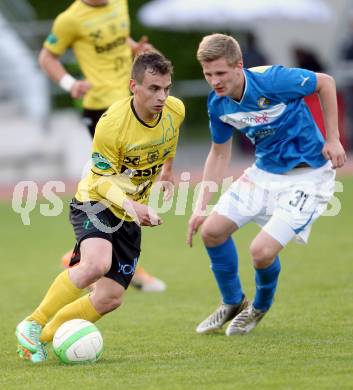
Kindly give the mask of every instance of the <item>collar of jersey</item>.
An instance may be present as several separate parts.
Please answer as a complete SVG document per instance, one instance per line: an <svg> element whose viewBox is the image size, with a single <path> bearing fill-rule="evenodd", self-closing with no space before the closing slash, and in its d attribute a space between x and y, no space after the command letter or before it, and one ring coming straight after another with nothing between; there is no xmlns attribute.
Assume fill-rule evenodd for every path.
<svg viewBox="0 0 353 390"><path fill-rule="evenodd" d="M86 3L84 0L81 0L81 4L82 3L87 6L89 7L96 8L107 7L105 6L110 5L110 1L109 0L106 4L102 4L94 5Z"/></svg>
<svg viewBox="0 0 353 390"><path fill-rule="evenodd" d="M228 96L231 101L239 105L241 105L245 97L247 91L248 83L247 75L245 71L243 69L244 78L244 82L245 84L242 96L240 100L238 101L229 96Z"/></svg>
<svg viewBox="0 0 353 390"><path fill-rule="evenodd" d="M162 112L159 113L158 119L154 125L150 125L142 120L138 115L134 107L133 103L133 99L131 99L130 104L132 110L134 115L139 122L145 126L149 128L153 128L157 126L160 121L162 116Z"/></svg>

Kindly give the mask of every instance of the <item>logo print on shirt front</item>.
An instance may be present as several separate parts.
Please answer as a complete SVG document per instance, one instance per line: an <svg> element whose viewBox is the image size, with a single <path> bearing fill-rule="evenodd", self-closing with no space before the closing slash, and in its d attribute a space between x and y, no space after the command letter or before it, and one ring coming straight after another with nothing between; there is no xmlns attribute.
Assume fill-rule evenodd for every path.
<svg viewBox="0 0 353 390"><path fill-rule="evenodd" d="M257 102L259 108L265 108L269 106L270 104L270 100L265 97L260 97Z"/></svg>
<svg viewBox="0 0 353 390"><path fill-rule="evenodd" d="M100 30L93 31L89 34L92 39L94 42L98 40L102 40L103 39L102 35L102 31L99 29Z"/></svg>
<svg viewBox="0 0 353 390"><path fill-rule="evenodd" d="M138 167L140 162L140 156L125 156L124 159L124 163L127 164L132 164L133 166Z"/></svg>
<svg viewBox="0 0 353 390"><path fill-rule="evenodd" d="M253 111L248 111L231 113L220 116L220 120L224 122L229 124L237 129L241 130L247 127L253 127L270 124L279 118L284 112L287 106L283 102L268 109Z"/></svg>

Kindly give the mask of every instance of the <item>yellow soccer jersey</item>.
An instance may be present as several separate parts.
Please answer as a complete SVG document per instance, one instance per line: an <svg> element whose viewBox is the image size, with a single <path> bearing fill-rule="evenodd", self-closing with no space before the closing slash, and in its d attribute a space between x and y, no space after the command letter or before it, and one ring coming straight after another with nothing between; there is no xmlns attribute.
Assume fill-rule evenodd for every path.
<svg viewBox="0 0 353 390"><path fill-rule="evenodd" d="M76 0L70 7L55 19L52 30L44 45L51 53L61 56L68 48L72 48L83 73L86 79L93 85L84 97L83 104L84 108L96 110L106 108L119 99L129 96L129 84L132 61L132 51L126 40L130 35L130 22L129 18L127 0L109 0L109 4L102 6L89 6L81 0Z"/></svg>
<svg viewBox="0 0 353 390"><path fill-rule="evenodd" d="M179 99L169 96L163 110L153 126L145 123L139 119L133 107L132 97L121 100L113 104L101 118L97 125L92 148L92 170L79 184L75 198L81 202L88 201L100 201L106 199L112 200L111 191L120 192L114 199L114 205L108 206L114 214L122 219L130 220L125 214L124 210L120 207L125 197L143 204L147 204L151 186L156 179L165 161L175 155L179 133L179 129L185 115L185 109L183 104Z"/></svg>

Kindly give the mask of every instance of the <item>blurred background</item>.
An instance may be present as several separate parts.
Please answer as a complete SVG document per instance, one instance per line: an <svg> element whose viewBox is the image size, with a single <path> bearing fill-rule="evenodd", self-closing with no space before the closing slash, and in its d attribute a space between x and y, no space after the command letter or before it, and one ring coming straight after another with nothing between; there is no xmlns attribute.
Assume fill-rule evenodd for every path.
<svg viewBox="0 0 353 390"><path fill-rule="evenodd" d="M175 70L173 94L183 99L187 109L187 115L181 136L181 143L176 161L177 169L181 170L202 167L209 148L209 138L206 107L206 99L209 89L202 76L201 69L195 57L197 46L203 35L214 32L231 34L238 39L244 50L244 62L247 67L268 64L280 64L327 72L337 78L341 139L347 150L351 152L353 144L353 0L223 0L130 0L131 36L137 40L143 35L147 35L151 43L173 61ZM74 183L80 177L83 165L89 160L90 138L80 118L80 101L73 101L65 92L48 80L37 64L37 56L56 16L71 4L73 0L63 0L49 4L47 0L0 0L0 7L0 141L0 186L7 189L20 180L63 180ZM244 164L252 159L252 147L247 140L234 135L235 158ZM72 54L68 53L64 58L65 65L70 73L79 78L80 71ZM323 129L318 103L313 95L307 101L319 124Z"/></svg>

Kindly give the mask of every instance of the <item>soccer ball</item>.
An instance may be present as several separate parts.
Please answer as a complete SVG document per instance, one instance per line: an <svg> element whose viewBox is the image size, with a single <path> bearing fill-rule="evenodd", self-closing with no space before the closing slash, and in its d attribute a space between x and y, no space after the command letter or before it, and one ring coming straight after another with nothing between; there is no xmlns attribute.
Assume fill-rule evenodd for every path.
<svg viewBox="0 0 353 390"><path fill-rule="evenodd" d="M82 319L73 319L62 324L57 330L53 339L53 350L60 360L62 362L66 364L91 363L96 362L101 356L103 352L103 341L101 333L93 323Z"/></svg>

